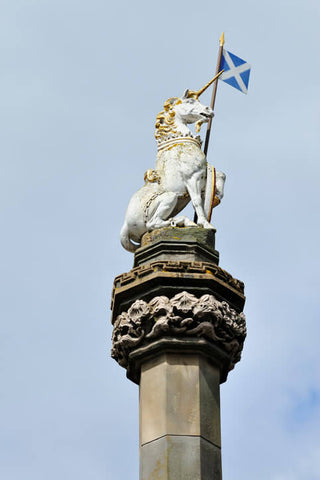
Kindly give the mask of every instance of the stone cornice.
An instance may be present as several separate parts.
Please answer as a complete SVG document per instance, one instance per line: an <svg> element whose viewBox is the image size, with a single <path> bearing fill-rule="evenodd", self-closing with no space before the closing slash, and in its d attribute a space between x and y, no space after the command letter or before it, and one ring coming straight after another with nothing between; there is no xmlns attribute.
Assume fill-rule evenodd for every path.
<svg viewBox="0 0 320 480"><path fill-rule="evenodd" d="M178 278L184 282L185 288L197 285L200 294L200 290L205 288L208 292L214 287L215 295L224 299L225 295L228 295L228 303L237 310L242 311L245 300L243 282L234 278L227 272L217 265L207 262L165 261L155 261L148 264L139 266L134 268L128 272L120 275L115 278L112 294L111 308L113 311L113 323L116 317L120 312L115 306L115 298L124 299L130 290L130 296L136 289L137 293L137 298L144 298L142 294L147 292L145 286L156 283L170 284Z"/></svg>

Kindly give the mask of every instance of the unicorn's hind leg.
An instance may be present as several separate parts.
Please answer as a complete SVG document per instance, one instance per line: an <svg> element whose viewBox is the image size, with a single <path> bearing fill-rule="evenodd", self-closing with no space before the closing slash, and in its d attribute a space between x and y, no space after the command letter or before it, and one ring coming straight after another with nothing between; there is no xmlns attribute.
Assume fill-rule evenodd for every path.
<svg viewBox="0 0 320 480"><path fill-rule="evenodd" d="M151 231L152 229L166 227L171 225L171 219L170 217L176 206L178 199L178 195L173 192L165 192L157 198L157 203L154 208L153 212L146 222L146 228Z"/></svg>

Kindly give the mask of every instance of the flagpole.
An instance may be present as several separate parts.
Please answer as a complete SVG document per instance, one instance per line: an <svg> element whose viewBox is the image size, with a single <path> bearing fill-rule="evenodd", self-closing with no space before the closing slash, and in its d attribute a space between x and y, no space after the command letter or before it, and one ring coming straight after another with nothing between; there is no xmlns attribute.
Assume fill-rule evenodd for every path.
<svg viewBox="0 0 320 480"><path fill-rule="evenodd" d="M220 45L219 49L218 56L216 71L217 76L220 70L220 66L223 52L223 48L225 41L224 36L224 32L223 32L219 40L219 45ZM210 136L211 131L212 119L213 118L210 118L207 125L207 129L204 148L204 154L207 155ZM216 96L218 83L218 78L214 83L213 91L212 93L211 104L210 106L213 111L214 109Z"/></svg>
<svg viewBox="0 0 320 480"><path fill-rule="evenodd" d="M219 40L219 48L217 64L216 69L216 74L214 75L219 76L218 75L220 71L220 66L223 52L223 48L225 41L224 36L224 32L223 32ZM207 156L209 142L211 130L212 120L212 118L209 118L209 122L208 120L206 135L204 149L204 154ZM215 101L216 97L218 82L218 76L214 83L211 101L211 105L210 106L213 111L214 109ZM198 218L196 212L194 215L194 222L197 223Z"/></svg>

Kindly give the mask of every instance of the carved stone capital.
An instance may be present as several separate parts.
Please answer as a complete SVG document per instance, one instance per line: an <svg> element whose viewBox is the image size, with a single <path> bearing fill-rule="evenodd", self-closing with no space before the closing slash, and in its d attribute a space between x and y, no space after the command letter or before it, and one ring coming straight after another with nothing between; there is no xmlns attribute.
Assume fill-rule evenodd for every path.
<svg viewBox="0 0 320 480"><path fill-rule="evenodd" d="M227 371L231 370L240 359L244 341L246 336L246 326L244 314L236 311L225 301L219 301L213 295L207 294L198 297L186 291L182 291L171 298L164 296L156 296L148 302L140 299L133 302L129 309L123 312L116 317L113 330L111 355L123 368L128 368L129 362L129 357L136 349L147 346L162 338L179 340L183 344L183 339L188 340L193 339L204 339L222 350L222 354L226 354L228 360Z"/></svg>

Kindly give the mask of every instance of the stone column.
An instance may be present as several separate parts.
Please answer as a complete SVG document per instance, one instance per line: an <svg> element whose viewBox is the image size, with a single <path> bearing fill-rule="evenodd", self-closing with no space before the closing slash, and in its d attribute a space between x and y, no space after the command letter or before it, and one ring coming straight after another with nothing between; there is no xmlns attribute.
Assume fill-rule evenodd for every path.
<svg viewBox="0 0 320 480"><path fill-rule="evenodd" d="M245 320L242 311L244 304L243 283L233 278L218 266L219 255L214 249L214 233L208 230L193 228L167 228L144 235L141 248L136 252L134 268L128 273L115 278L112 304L114 325L112 355L127 371L128 378L140 385L140 480L221 480L220 386L227 378L228 373L239 360L246 333Z"/></svg>
<svg viewBox="0 0 320 480"><path fill-rule="evenodd" d="M221 454L219 382L220 378L219 369L202 356L202 352L196 353L196 348L194 353L167 353L161 354L143 363L141 369L140 392L140 478L145 480L158 478L194 480L199 479L221 479Z"/></svg>

